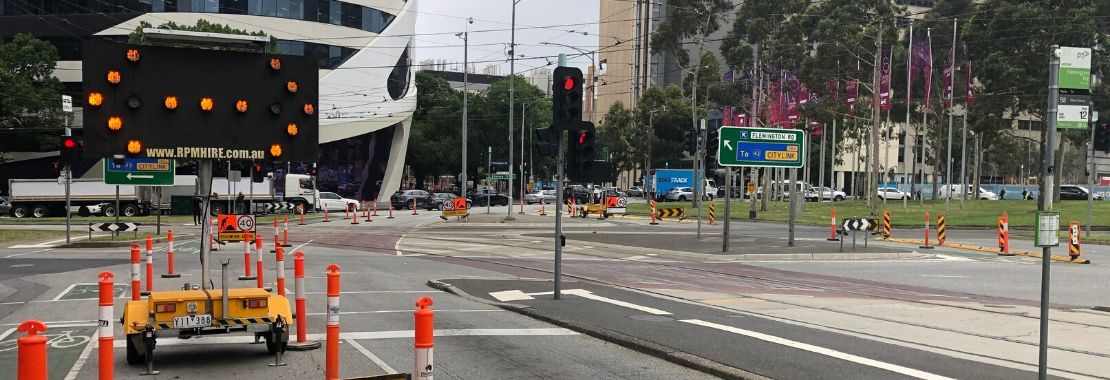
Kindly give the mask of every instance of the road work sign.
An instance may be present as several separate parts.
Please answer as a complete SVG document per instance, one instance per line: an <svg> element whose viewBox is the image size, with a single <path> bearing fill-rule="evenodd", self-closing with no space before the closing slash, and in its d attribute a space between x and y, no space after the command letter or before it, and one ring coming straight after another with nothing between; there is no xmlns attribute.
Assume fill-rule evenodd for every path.
<svg viewBox="0 0 1110 380"><path fill-rule="evenodd" d="M253 230L255 226L255 217L251 215L221 214L218 217L218 223L219 239L223 241L243 241L245 237L245 233Z"/></svg>
<svg viewBox="0 0 1110 380"><path fill-rule="evenodd" d="M722 166L780 167L793 168L801 168L806 158L806 136L804 131L800 130L736 127L727 126L719 128L719 136L718 163Z"/></svg>
<svg viewBox="0 0 1110 380"><path fill-rule="evenodd" d="M460 216L464 216L468 214L466 198L452 198L454 199L445 200L442 205L442 217Z"/></svg>
<svg viewBox="0 0 1110 380"><path fill-rule="evenodd" d="M142 158L127 158L122 160L110 159L104 159L104 183L111 185L136 185L159 186L170 186L174 185L175 165L174 160L170 159Z"/></svg>

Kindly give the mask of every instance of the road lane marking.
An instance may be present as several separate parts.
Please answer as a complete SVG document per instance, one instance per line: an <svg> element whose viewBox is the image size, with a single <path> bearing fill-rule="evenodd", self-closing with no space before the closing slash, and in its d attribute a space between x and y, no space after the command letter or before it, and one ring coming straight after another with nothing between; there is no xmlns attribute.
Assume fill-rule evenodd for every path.
<svg viewBox="0 0 1110 380"><path fill-rule="evenodd" d="M831 357L863 365L881 369L921 379L934 380L952 380L951 378L893 364L878 361L826 348L786 339L753 331L695 319L679 320L686 323L702 326L733 333L785 346Z"/></svg>
<svg viewBox="0 0 1110 380"><path fill-rule="evenodd" d="M291 250L288 252L295 252L305 246L313 242L314 239L311 239L306 242L302 244L295 247Z"/></svg>
<svg viewBox="0 0 1110 380"><path fill-rule="evenodd" d="M75 283L70 285L61 292L50 301L57 301L71 290L79 284Z"/></svg>
<svg viewBox="0 0 1110 380"><path fill-rule="evenodd" d="M396 293L407 294L414 293L412 294L433 293L440 293L440 290L429 289L431 290L377 290L355 291L343 291L339 294L381 294ZM304 295L315 295L326 294L326 292L305 292Z"/></svg>
<svg viewBox="0 0 1110 380"><path fill-rule="evenodd" d="M78 357L65 377L64 380L72 380L76 379L81 369L86 362L94 347L94 343L98 341L91 336L89 341Z"/></svg>
<svg viewBox="0 0 1110 380"><path fill-rule="evenodd" d="M934 278L965 278L968 276L952 275L920 275L921 277Z"/></svg>
<svg viewBox="0 0 1110 380"><path fill-rule="evenodd" d="M44 249L43 249L32 251L21 253L7 255L2 258L9 258L21 256L29 254L36 253L44 252L52 250L54 248L46 248ZM16 248L14 247L9 247L12 248ZM36 247L31 247L34 248L38 248Z"/></svg>
<svg viewBox="0 0 1110 380"><path fill-rule="evenodd" d="M439 337L464 336L572 336L580 334L571 330L562 328L523 328L519 329L446 329L434 331L434 336ZM215 344L249 344L255 341L253 336L219 336L209 335L186 340L178 339L159 339L158 346L208 345ZM340 333L340 339L372 340L377 339L411 339L414 335L414 330L393 330L391 331L349 332ZM307 340L326 340L325 333L307 334ZM126 348L126 341L121 338L113 341L113 348Z"/></svg>
<svg viewBox="0 0 1110 380"><path fill-rule="evenodd" d="M505 302L523 300L530 300L535 298L519 290L506 290L508 291L491 292L488 294L501 302Z"/></svg>
<svg viewBox="0 0 1110 380"><path fill-rule="evenodd" d="M391 367L381 359L363 346L353 339L345 339L346 342L373 362L380 368L388 374L394 374L399 373Z"/></svg>
<svg viewBox="0 0 1110 380"><path fill-rule="evenodd" d="M581 289L569 289L561 292L564 294L576 295L588 299L608 303L619 306L633 309L657 315L671 315L672 313L658 309L634 304L596 295L587 290Z"/></svg>
<svg viewBox="0 0 1110 380"><path fill-rule="evenodd" d="M404 310L384 310L362 311L342 311L342 315L355 314L376 314L399 313L412 313L413 309L408 309ZM446 309L436 309L435 312L451 312L466 313L489 312L506 312L502 309L460 309L456 310ZM314 312L312 313L306 313L306 315L311 316L325 315L328 313L322 312Z"/></svg>

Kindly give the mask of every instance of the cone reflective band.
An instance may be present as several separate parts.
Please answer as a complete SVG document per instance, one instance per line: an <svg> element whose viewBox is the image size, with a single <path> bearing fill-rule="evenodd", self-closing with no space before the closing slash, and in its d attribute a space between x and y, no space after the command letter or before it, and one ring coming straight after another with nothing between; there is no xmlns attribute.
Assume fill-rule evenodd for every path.
<svg viewBox="0 0 1110 380"><path fill-rule="evenodd" d="M307 334L306 329L306 313L305 296L304 273L304 253L299 251L294 253L295 275L295 301L297 337L296 342L301 343L306 343Z"/></svg>
<svg viewBox="0 0 1110 380"><path fill-rule="evenodd" d="M262 247L263 245L262 238L256 234L254 244L255 242L255 250L257 254L256 265L256 269L255 273L257 277L257 288L265 288L264 273L263 251Z"/></svg>
<svg viewBox="0 0 1110 380"><path fill-rule="evenodd" d="M147 235L145 240L146 256L146 291L149 292L153 290L153 259L152 255L153 245L153 239L151 235Z"/></svg>
<svg viewBox="0 0 1110 380"><path fill-rule="evenodd" d="M1081 253L1080 240L1080 223L1076 221L1073 221L1068 224L1069 238L1069 255L1073 260L1079 257Z"/></svg>
<svg viewBox="0 0 1110 380"><path fill-rule="evenodd" d="M132 243L131 248L131 277L132 299L134 301L139 301L141 296L140 269L140 255L138 243Z"/></svg>
<svg viewBox="0 0 1110 380"><path fill-rule="evenodd" d="M340 307L339 303L340 287L340 266L332 264L327 267L327 302L326 325L326 379L339 379L340 372L339 361L339 317Z"/></svg>
<svg viewBox="0 0 1110 380"><path fill-rule="evenodd" d="M114 376L114 364L113 351L114 333L113 328L114 302L113 291L114 275L110 272L102 272L97 276L99 277L98 286L99 305L98 328L98 379L103 380L112 380Z"/></svg>
<svg viewBox="0 0 1110 380"><path fill-rule="evenodd" d="M47 380L47 337L37 334L47 330L46 325L42 322L35 320L31 320L21 323L17 328L18 331L27 333L28 335L18 338L16 343L18 347L17 356L18 365L17 376L18 380Z"/></svg>
<svg viewBox="0 0 1110 380"><path fill-rule="evenodd" d="M285 285L284 253L284 248L278 247L276 254L275 252L276 266L276 284L278 295L282 296L286 296ZM260 260L259 267L260 274L262 269Z"/></svg>
<svg viewBox="0 0 1110 380"><path fill-rule="evenodd" d="M287 247L291 246L289 243L288 219L288 215L284 215L283 218L283 241L282 245L283 247Z"/></svg>
<svg viewBox="0 0 1110 380"><path fill-rule="evenodd" d="M414 311L415 329L414 346L415 350L414 371L414 379L427 380L433 380L434 369L433 364L434 328L434 312L428 308L433 305L433 300L428 297L421 297L415 302L418 309Z"/></svg>

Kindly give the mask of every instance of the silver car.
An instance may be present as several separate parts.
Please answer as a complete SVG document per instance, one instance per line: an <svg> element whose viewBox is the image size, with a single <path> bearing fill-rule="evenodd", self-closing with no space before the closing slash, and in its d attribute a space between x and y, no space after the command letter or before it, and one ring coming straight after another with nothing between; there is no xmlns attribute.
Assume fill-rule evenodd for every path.
<svg viewBox="0 0 1110 380"><path fill-rule="evenodd" d="M556 201L556 194L554 190L537 190L532 192L525 195L525 202L530 205L543 202L547 204L554 204Z"/></svg>
<svg viewBox="0 0 1110 380"><path fill-rule="evenodd" d="M693 193L693 189L689 187L678 187L670 190L666 195L665 199L668 201L679 201L684 202L689 200L693 200L694 196Z"/></svg>

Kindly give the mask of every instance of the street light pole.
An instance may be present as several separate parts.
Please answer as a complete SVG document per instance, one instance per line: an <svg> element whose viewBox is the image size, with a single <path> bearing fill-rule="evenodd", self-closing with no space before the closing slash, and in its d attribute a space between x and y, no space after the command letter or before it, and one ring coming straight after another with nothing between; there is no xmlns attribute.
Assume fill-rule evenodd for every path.
<svg viewBox="0 0 1110 380"><path fill-rule="evenodd" d="M508 149L509 153L508 158L509 165L508 170L508 184L507 189L509 202L509 207L507 207L507 215L504 221L511 221L516 219L512 215L512 209L511 205L513 197L513 164L513 127L515 104L515 58L516 54L515 49L515 17L516 5L521 0L512 0L511 38L510 43L510 87L509 110L508 141Z"/></svg>
<svg viewBox="0 0 1110 380"><path fill-rule="evenodd" d="M465 197L468 189L467 175L468 117L468 42L468 34L469 24L473 24L473 18L468 18L464 28L464 32L456 35L464 40L463 91L463 109L462 120L461 143L461 163L460 184L459 197Z"/></svg>

